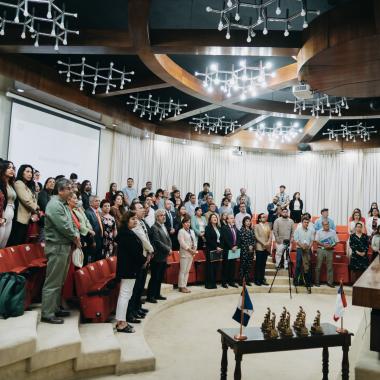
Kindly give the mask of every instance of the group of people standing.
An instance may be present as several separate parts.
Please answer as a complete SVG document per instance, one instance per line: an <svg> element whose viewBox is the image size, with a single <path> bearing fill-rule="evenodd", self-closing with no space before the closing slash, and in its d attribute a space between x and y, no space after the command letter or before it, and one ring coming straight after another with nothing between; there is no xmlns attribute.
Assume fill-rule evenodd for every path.
<svg viewBox="0 0 380 380"><path fill-rule="evenodd" d="M103 200L92 194L91 181L85 180L80 184L74 172L68 180L63 176L49 177L43 186L39 182L40 175L31 165L22 165L15 176L15 168L12 162L0 160L0 247L22 244L33 239L46 242L48 265L43 294L42 319L50 323L63 323L62 318L68 313L61 309L60 294L57 290L61 288L71 265L68 258L73 248L82 248L85 258L84 264L117 254L117 276L121 281L121 285L116 314L118 331L133 332L132 323L139 323L149 311L142 307L141 299L149 270L151 274L147 292L147 301L153 303L166 299L160 294L167 264L167 257L173 251L179 251L180 263L178 286L180 292L189 293L187 283L193 260L199 249L206 252L206 276L205 287L211 289L216 288L217 279L221 277L222 287L238 287L235 281L236 259L240 257L239 280L251 286L253 261L256 255L254 282L257 286L266 285L265 268L267 257L276 242L276 265L288 265L284 252L295 240L297 247L297 258L295 282L299 282L301 274L307 286L311 285L310 253L313 243L318 242L315 286L319 286L319 276L322 263L326 259L328 270L328 285L333 286L332 260L334 247L339 241L333 220L329 218L327 209L322 209L321 216L313 225L310 214L303 212L303 202L298 191L291 200L283 184L267 208L268 214L260 213L253 224L252 205L245 188L241 188L239 195L234 202L230 188L226 188L220 205L216 204L208 182L198 194L188 192L183 201L179 189L174 185L171 192L163 189L152 191L152 182L148 181L139 194L134 187L134 179L128 178L126 187L119 191L116 183L112 183ZM380 250L379 211L376 203L371 205L369 219L365 221L359 209L355 209L349 222L351 256L350 269L358 275L368 266L368 248L371 243L375 255Z"/></svg>

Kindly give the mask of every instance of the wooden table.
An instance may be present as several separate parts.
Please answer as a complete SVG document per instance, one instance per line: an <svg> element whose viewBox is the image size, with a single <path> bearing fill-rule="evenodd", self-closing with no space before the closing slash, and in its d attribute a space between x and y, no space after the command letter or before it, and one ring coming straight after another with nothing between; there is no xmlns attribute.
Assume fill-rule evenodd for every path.
<svg viewBox="0 0 380 380"><path fill-rule="evenodd" d="M354 305L372 308L371 314L370 339L370 349L380 353L380 331L379 327L380 323L380 256L378 256L356 282L353 286L352 303Z"/></svg>
<svg viewBox="0 0 380 380"><path fill-rule="evenodd" d="M218 331L221 335L222 348L221 373L221 380L227 380L227 368L228 366L227 353L229 347L234 351L236 364L235 365L234 380L241 380L241 363L243 354L261 353L281 351L310 349L317 348L322 348L322 366L323 380L328 380L329 364L329 356L328 347L334 347L341 346L343 350L342 369L342 380L348 380L349 376L349 365L348 354L352 333L342 334L338 334L334 325L327 323L321 324L325 335L310 335L307 337L299 337L295 335L290 338L265 339L261 330L259 327L249 327L244 329L244 333L248 339L244 341L236 341L233 336L240 332L238 328L228 329L219 329ZM311 325L307 325L310 332Z"/></svg>

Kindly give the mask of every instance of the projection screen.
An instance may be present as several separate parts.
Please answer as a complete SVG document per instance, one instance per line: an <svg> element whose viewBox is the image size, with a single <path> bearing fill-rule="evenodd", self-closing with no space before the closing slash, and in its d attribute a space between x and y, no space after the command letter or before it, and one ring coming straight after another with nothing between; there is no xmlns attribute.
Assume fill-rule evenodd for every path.
<svg viewBox="0 0 380 380"><path fill-rule="evenodd" d="M63 115L54 112L52 108L48 110L13 101L12 108L8 155L8 159L14 162L17 168L22 164L28 163L40 171L42 180L62 174L68 177L72 173L78 174L79 182L87 178L92 182L93 190L97 188L97 180L99 149L100 128L82 121L71 118L69 114Z"/></svg>

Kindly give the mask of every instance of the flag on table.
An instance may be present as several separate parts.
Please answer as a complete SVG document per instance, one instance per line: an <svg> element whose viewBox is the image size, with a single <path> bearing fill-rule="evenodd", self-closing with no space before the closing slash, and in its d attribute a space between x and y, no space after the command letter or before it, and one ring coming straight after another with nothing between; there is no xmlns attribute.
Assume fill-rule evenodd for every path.
<svg viewBox="0 0 380 380"><path fill-rule="evenodd" d="M253 313L253 305L250 298L246 287L244 287L242 292L239 298L239 301L235 312L232 318L239 323L242 321L243 326L247 326L248 323L250 318ZM244 303L243 318L241 318L242 309L243 301L243 296L244 298Z"/></svg>
<svg viewBox="0 0 380 380"><path fill-rule="evenodd" d="M342 318L344 314L344 310L347 306L347 303L342 283L340 286L338 290L336 301L336 309L333 317L335 322L339 320L339 318Z"/></svg>

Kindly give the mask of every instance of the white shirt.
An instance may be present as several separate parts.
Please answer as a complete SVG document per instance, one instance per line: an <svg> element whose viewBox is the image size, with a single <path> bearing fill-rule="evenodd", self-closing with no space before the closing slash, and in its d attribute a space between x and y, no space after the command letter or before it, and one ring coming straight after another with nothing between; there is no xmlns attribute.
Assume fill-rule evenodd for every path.
<svg viewBox="0 0 380 380"><path fill-rule="evenodd" d="M300 202L297 200L295 200L294 203L294 209L295 211L299 211L300 209Z"/></svg>
<svg viewBox="0 0 380 380"><path fill-rule="evenodd" d="M150 207L149 209L149 213L148 214L145 218L145 222L147 223L149 227L152 227L155 222L155 214L154 210Z"/></svg>
<svg viewBox="0 0 380 380"><path fill-rule="evenodd" d="M247 216L251 218L251 215L247 213L243 213L239 212L235 217L235 224L237 229L240 230L242 227L242 223L244 218Z"/></svg>

